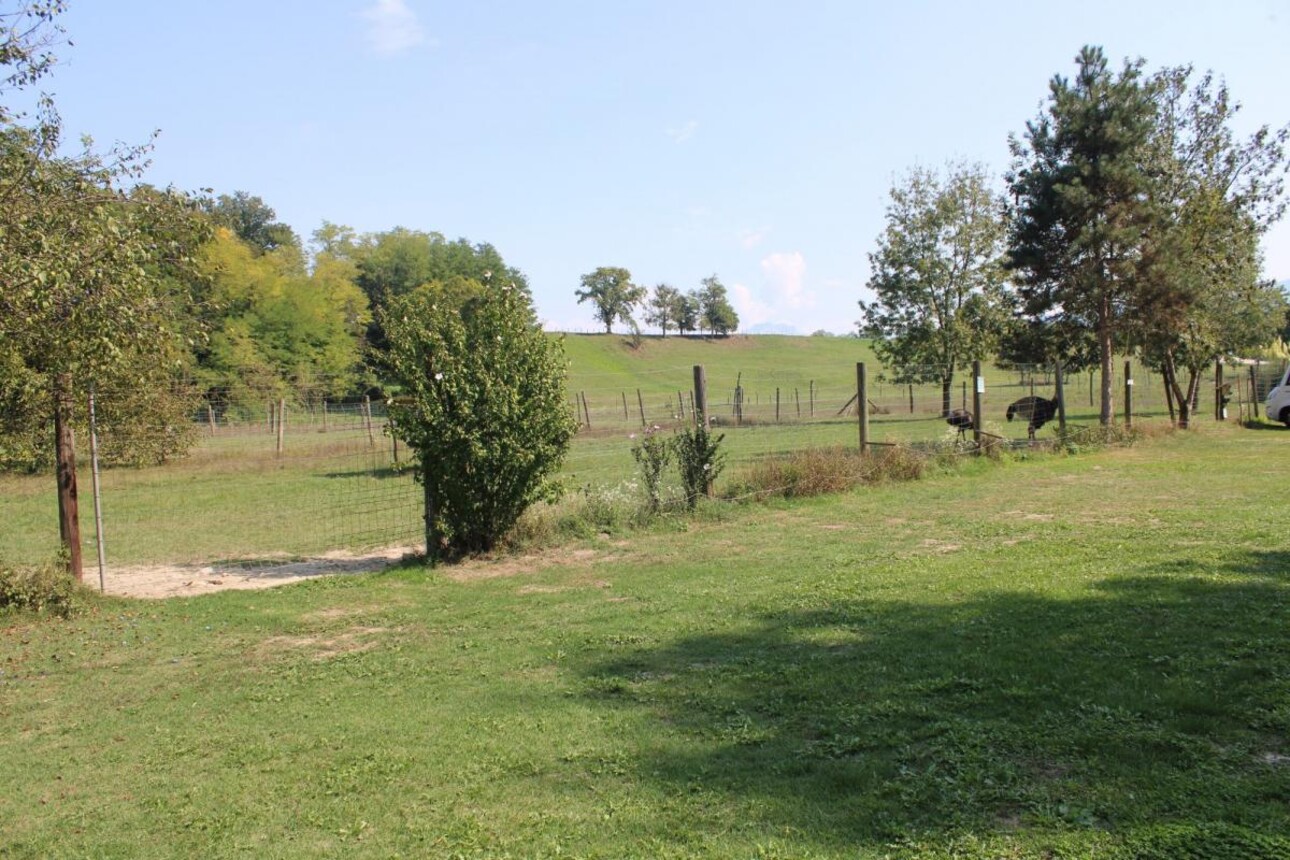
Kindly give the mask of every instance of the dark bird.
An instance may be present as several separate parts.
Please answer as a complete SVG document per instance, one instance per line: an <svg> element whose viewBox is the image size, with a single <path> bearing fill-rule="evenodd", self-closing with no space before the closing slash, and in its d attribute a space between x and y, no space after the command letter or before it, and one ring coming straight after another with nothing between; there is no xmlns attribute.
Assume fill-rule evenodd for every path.
<svg viewBox="0 0 1290 860"><path fill-rule="evenodd" d="M1018 400L1009 405L1005 416L1010 423L1016 416L1028 420L1028 433L1031 440L1035 438L1035 432L1052 419L1057 412L1059 402L1055 399L1048 399L1040 397L1030 396Z"/></svg>
<svg viewBox="0 0 1290 860"><path fill-rule="evenodd" d="M973 416L969 410L956 408L950 411L945 419L947 424L957 429L960 437L963 437L969 429L973 428Z"/></svg>

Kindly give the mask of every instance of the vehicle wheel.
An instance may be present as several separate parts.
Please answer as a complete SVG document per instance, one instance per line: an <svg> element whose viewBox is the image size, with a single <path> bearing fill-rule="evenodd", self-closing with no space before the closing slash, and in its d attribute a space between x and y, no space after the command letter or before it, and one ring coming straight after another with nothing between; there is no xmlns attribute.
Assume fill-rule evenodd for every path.
<svg viewBox="0 0 1290 860"><path fill-rule="evenodd" d="M1282 409L1279 417L1281 422L1290 428L1290 405Z"/></svg>

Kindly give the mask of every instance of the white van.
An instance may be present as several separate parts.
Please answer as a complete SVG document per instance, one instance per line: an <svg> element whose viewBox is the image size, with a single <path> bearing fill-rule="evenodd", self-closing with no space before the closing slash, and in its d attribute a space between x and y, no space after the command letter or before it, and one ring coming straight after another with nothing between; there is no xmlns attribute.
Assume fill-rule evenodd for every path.
<svg viewBox="0 0 1290 860"><path fill-rule="evenodd" d="M1266 401L1264 414L1271 419L1280 421L1290 428L1290 366L1288 366L1277 385L1269 391Z"/></svg>

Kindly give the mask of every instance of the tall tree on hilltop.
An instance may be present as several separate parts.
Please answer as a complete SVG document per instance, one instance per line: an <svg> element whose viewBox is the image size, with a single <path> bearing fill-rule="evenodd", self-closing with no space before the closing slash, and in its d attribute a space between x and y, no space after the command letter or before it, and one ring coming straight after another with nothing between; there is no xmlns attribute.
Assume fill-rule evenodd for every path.
<svg viewBox="0 0 1290 860"><path fill-rule="evenodd" d="M645 322L659 327L663 336L666 337L669 326L676 328L679 321L678 307L681 297L680 290L665 283L661 283L655 286L654 293L646 307Z"/></svg>
<svg viewBox="0 0 1290 860"><path fill-rule="evenodd" d="M618 321L630 326L636 326L631 312L646 296L646 288L632 283L630 271L620 267L599 267L592 272L581 276L581 288L575 291L579 304L589 300L594 305L596 318L605 325L605 333L611 333L613 322Z"/></svg>
<svg viewBox="0 0 1290 860"><path fill-rule="evenodd" d="M1008 263L1018 281L1026 313L1036 317L1050 314L1087 324L1096 334L1101 375L1100 422L1109 424L1113 416L1112 359L1116 348L1127 346L1125 319L1134 297L1143 245L1155 218L1150 179L1141 157L1153 131L1154 109L1150 89L1143 84L1140 61L1126 63L1118 74L1112 73L1100 48L1085 46L1077 58L1078 70L1073 81L1059 75L1052 78L1047 108L1028 124L1024 139L1011 138L1013 164L1007 178L1013 202L1008 233Z"/></svg>
<svg viewBox="0 0 1290 860"><path fill-rule="evenodd" d="M715 274L702 280L700 288L696 295L701 323L713 334L724 337L737 330L739 323L738 314L729 302L726 288Z"/></svg>
<svg viewBox="0 0 1290 860"><path fill-rule="evenodd" d="M900 382L938 381L942 388L942 415L949 415L954 375L964 364L993 352L1010 313L1001 260L1003 231L1001 202L990 186L990 178L982 166L951 166L943 179L937 172L917 167L891 189L886 228L878 240L878 249L869 255L872 273L868 286L877 296L873 302L860 301L862 334L874 339L876 353Z"/></svg>

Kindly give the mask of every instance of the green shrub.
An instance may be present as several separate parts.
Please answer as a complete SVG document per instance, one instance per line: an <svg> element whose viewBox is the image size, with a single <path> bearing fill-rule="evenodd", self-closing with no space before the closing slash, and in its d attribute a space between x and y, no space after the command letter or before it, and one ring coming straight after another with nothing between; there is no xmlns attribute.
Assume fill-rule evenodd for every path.
<svg viewBox="0 0 1290 860"><path fill-rule="evenodd" d="M690 510L695 510L700 496L710 494L713 483L725 466L725 453L720 451L720 444L725 434L713 435L703 421L679 429L673 440L687 505Z"/></svg>
<svg viewBox="0 0 1290 860"><path fill-rule="evenodd" d="M56 560L34 566L11 566L0 562L0 611L21 611L53 615L65 618L74 615L79 609L79 588L73 577L68 573L65 563Z"/></svg>
<svg viewBox="0 0 1290 860"><path fill-rule="evenodd" d="M640 467L647 494L649 510L653 514L660 509L662 501L661 490L663 471L670 462L673 454L673 444L663 437L657 424L643 433L632 447L631 451L634 458Z"/></svg>
<svg viewBox="0 0 1290 860"><path fill-rule="evenodd" d="M547 338L536 323L525 293L514 287L480 286L478 294L462 303L432 284L392 301L381 317L389 343L387 366L404 392L388 408L398 435L414 451L418 479L426 486L433 505L426 550L429 556L487 551L511 528L526 508L537 500L553 498L559 491L554 479L576 426L564 397L565 362L562 342Z"/></svg>

